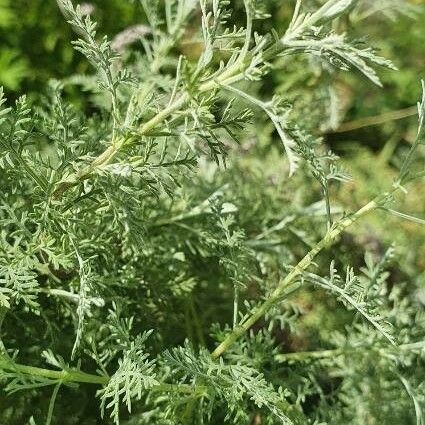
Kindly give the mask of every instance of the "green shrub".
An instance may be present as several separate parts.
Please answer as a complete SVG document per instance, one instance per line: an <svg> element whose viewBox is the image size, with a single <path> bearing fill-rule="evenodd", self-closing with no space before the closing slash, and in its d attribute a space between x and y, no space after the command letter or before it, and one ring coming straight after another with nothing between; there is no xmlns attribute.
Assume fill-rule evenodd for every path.
<svg viewBox="0 0 425 425"><path fill-rule="evenodd" d="M58 0L61 11L79 37L73 45L95 68L95 74L78 74L49 82L44 99L33 105L23 96L13 103L0 96L0 180L2 187L0 210L0 380L7 395L0 397L0 419L4 424L91 424L100 423L155 424L249 423L258 424L423 424L425 329L421 215L425 102L425 86L418 106L419 122L409 144L370 151L364 149L339 161L320 135L336 129L341 121L336 77L350 70L380 87L379 68L394 69L392 62L378 55L368 42L351 40L339 27L349 13L352 19L368 12L369 3L352 0L329 0L322 3L297 1L286 28L278 33L270 28L268 10L277 10L278 2L244 1L242 6L226 0L193 0L141 1L148 26L138 28L142 48L112 45L106 37L99 37L89 13L67 0ZM382 2L409 12L408 3ZM68 95L81 87L80 99Z"/></svg>

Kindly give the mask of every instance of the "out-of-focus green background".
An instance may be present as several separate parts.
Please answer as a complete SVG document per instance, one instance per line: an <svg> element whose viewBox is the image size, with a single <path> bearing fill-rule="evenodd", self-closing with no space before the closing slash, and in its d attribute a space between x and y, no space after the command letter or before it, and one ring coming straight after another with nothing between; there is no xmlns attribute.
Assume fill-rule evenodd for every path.
<svg viewBox="0 0 425 425"><path fill-rule="evenodd" d="M13 92L17 93L39 91L49 78L62 78L76 72L83 72L87 70L88 65L86 60L71 47L71 40L75 38L71 28L66 22L59 9L55 0L0 0L0 83L8 93ZM94 17L99 21L102 33L110 35L115 34L130 24L139 22L141 14L138 2L114 0L97 0L89 3L80 2L83 7L94 7Z"/></svg>

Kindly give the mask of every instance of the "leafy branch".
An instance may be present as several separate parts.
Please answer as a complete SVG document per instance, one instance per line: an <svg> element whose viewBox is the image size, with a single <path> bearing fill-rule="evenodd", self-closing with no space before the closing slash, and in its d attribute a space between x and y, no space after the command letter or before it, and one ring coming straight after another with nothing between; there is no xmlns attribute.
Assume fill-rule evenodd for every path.
<svg viewBox="0 0 425 425"><path fill-rule="evenodd" d="M321 240L295 265L291 271L284 279L280 281L276 288L261 305L256 308L243 322L230 333L225 338L215 349L212 353L212 358L218 358L239 338L243 335L262 317L276 304L290 293L299 288L298 279L303 277L305 272L312 264L316 256L323 250L330 247L346 229L355 223L364 216L387 205L393 198L395 193L402 189L401 185L405 182L416 151L419 145L423 142L425 107L425 86L422 82L423 93L422 100L418 105L419 124L416 141L412 146L403 162L399 176L394 183L392 189L388 192L381 194L361 208L355 213L344 218L332 226ZM393 340L383 328L366 314L367 319L373 323L375 327L381 330L386 337L391 341ZM338 288L338 293L348 296ZM362 310L363 316L366 313Z"/></svg>
<svg viewBox="0 0 425 425"><path fill-rule="evenodd" d="M210 17L205 1L202 8L205 37L205 48L196 73L197 86L192 85L190 92L186 91L178 95L171 95L176 98L164 109L136 129L137 136L126 133L112 140L110 146L87 166L59 182L53 192L53 197L58 199L68 190L75 186L112 161L123 148L138 142L141 137L147 137L153 131L166 124L173 114L184 113L185 108L193 99L193 92L198 96L210 93L223 88L229 89L232 85L245 79L260 79L267 73L268 62L285 52L295 48L303 52L309 52L317 42L303 39L304 33L314 28L315 25L323 24L334 19L343 13L349 6L345 0L330 0L313 14L300 14L301 2L298 2L292 22L284 36L280 39L264 36L255 35L255 46L249 50L252 21L252 1L246 1L248 27L246 31L246 38L240 54L236 58L232 57L226 65L213 72L204 69L211 61L216 34L225 19L220 16L221 11L217 4L214 9L216 14L211 28L208 27ZM322 54L325 50L324 46L329 44L328 48L332 54L350 63L359 68L377 84L378 80L372 69L365 63L369 60L383 66L391 66L389 62L375 56L370 49L362 51L348 45L343 38L333 38L331 43L325 36L318 41L323 44L317 48ZM93 25L90 20L82 21L77 10L73 9L71 4L69 0L63 4L69 14L76 17L70 22L84 33L86 41L77 42L77 47L88 57L103 57L108 48L105 41L98 45L94 41ZM290 172L294 173L296 166L296 158L291 148L293 143L284 132L279 116L263 102L256 101L257 106L262 107L276 126L290 160ZM102 60L104 72L109 76L111 59ZM251 101L255 99L246 93L232 89L236 93ZM199 79L202 71L207 75L206 80ZM115 87L111 80L108 85Z"/></svg>

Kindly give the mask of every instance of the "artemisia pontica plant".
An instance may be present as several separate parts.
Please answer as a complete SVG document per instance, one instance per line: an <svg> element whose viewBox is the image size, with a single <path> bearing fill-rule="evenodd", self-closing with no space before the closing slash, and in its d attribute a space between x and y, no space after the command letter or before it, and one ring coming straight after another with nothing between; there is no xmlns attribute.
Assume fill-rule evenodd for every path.
<svg viewBox="0 0 425 425"><path fill-rule="evenodd" d="M414 283L393 269L400 260L392 246L359 255L348 251L362 249L347 238L352 225L379 210L423 225L423 220L396 207L413 181L424 177L423 158L425 99L418 104L419 122L416 138L408 150L397 151L393 181L382 182L383 191L355 212L344 211L335 195L350 179L319 135L335 124L338 98L331 83L347 70L380 86L379 67L395 69L390 61L377 55L367 42L354 41L339 30L342 18L351 13L366 13L368 1L342 0L287 2L293 13L284 33L270 29L268 8L274 2L213 0L140 0L148 23L138 32L136 45L121 35L121 44L99 36L89 13L69 0L58 0L59 7L78 37L73 46L93 64L94 75L80 75L49 83L44 100L33 106L22 96L13 105L1 93L0 136L0 306L1 319L0 378L9 400L0 414L4 424L84 424L105 423L148 424L402 424L423 423L425 326L424 305L407 290ZM300 112L295 93L270 93L276 73L292 79L306 72L319 75L309 89L318 96ZM77 107L66 100L69 86L81 88L81 104ZM299 96L303 99L306 87L300 87Z"/></svg>

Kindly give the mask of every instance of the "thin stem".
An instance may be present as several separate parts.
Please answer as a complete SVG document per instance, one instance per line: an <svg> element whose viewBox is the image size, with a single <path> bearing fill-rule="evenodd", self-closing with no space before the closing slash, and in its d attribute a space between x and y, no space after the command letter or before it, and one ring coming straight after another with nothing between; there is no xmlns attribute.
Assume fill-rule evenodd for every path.
<svg viewBox="0 0 425 425"><path fill-rule="evenodd" d="M54 381L51 383L71 383L83 383L99 385L107 385L111 377L104 375L99 375L91 374L78 370L63 370L59 371L14 363L0 355L0 369L12 372L17 372L21 374L36 377L44 378ZM195 386L187 384L178 384L160 383L149 389L150 391L165 392L177 392L191 394L195 392L198 393L202 393L206 388L202 386Z"/></svg>
<svg viewBox="0 0 425 425"><path fill-rule="evenodd" d="M234 286L234 293L233 312L233 329L235 329L237 325L238 321L238 317L239 297L239 290L238 285L235 281Z"/></svg>
<svg viewBox="0 0 425 425"><path fill-rule="evenodd" d="M106 165L113 159L124 145L130 143L135 139L125 138L115 143L112 141L111 145L88 166L65 179L59 182L52 194L53 198L58 199L62 197L64 193L84 180L88 179L96 169ZM236 83L244 78L244 71L248 68L251 58L249 52L243 61L239 61L232 66L225 70L218 76L212 78L200 85L198 89L200 93L205 93L219 88L223 85L227 85ZM141 126L137 133L138 137L145 136L168 118L175 112L182 108L190 99L189 93L183 93L168 106L154 117ZM273 58L284 50L284 45L279 42L272 44L264 53L263 57L265 61Z"/></svg>
<svg viewBox="0 0 425 425"><path fill-rule="evenodd" d="M47 190L47 182L46 182L44 177L40 175L37 174L25 160L20 153L16 151L17 150L12 147L14 146L7 146L4 142L0 140L0 143L6 151L8 150L12 153L15 158L25 170L29 175L38 185L45 193Z"/></svg>
<svg viewBox="0 0 425 425"><path fill-rule="evenodd" d="M326 182L323 186L323 192L325 200L326 207L327 221L328 231L330 230L333 224L332 214L331 209L329 191L328 183L326 180Z"/></svg>
<svg viewBox="0 0 425 425"><path fill-rule="evenodd" d="M106 385L109 381L109 377L105 376L89 374L78 370L66 370L58 371L20 364L14 363L0 358L0 367L4 370L8 370L12 372L17 372L26 375L39 377L53 380L54 381L97 384Z"/></svg>
<svg viewBox="0 0 425 425"><path fill-rule="evenodd" d="M73 175L61 181L53 192L51 196L55 199L61 198L64 193L71 188L77 185L81 182L89 178L90 176L97 168L107 164L111 161L118 152L119 148L114 142L109 147L90 164L85 168L77 172Z"/></svg>
<svg viewBox="0 0 425 425"><path fill-rule="evenodd" d="M329 230L321 241L316 244L307 254L278 285L277 287L265 301L253 311L251 315L239 326L229 333L222 343L218 345L211 355L215 359L219 358L236 340L244 334L280 300L284 294L293 289L298 277L310 266L315 258L321 251L334 243L335 241L344 230L353 224L359 219L370 212L378 208L382 203L391 194L387 193L375 198L359 210L354 214L343 219Z"/></svg>
<svg viewBox="0 0 425 425"><path fill-rule="evenodd" d="M253 21L252 12L252 5L250 0L244 0L244 3L247 20L245 39L245 41L240 54L239 59L241 61L243 61L248 53L251 40L252 36L252 25Z"/></svg>
<svg viewBox="0 0 425 425"><path fill-rule="evenodd" d="M296 352L291 353L279 354L275 356L275 360L279 362L291 362L295 361L302 362L302 361L319 359L335 358L341 355L351 353L358 350L352 349L340 349L333 349L316 351Z"/></svg>
<svg viewBox="0 0 425 425"><path fill-rule="evenodd" d="M344 355L349 355L357 353L361 353L365 351L370 352L374 352L382 356L395 353L401 351L423 351L425 348L425 341L421 341L414 343L404 344L397 346L382 348L371 346L363 346L342 348L325 350L315 351L296 352L292 353L279 354L275 356L275 360L279 362L285 362L298 361L300 362L308 360L323 359L333 358Z"/></svg>
<svg viewBox="0 0 425 425"><path fill-rule="evenodd" d="M371 116L358 119L353 121L343 123L332 133L342 133L351 131L371 126L374 126L406 118L417 115L417 106L414 106L406 108L400 110L392 111L376 116Z"/></svg>
<svg viewBox="0 0 425 425"><path fill-rule="evenodd" d="M58 382L54 388L49 404L48 412L46 421L46 425L50 425L52 420L53 414L53 412L57 396L57 395L62 384L61 382Z"/></svg>
<svg viewBox="0 0 425 425"><path fill-rule="evenodd" d="M131 138L122 138L117 141L112 143L109 147L90 164L85 168L66 179L61 181L53 192L53 198L58 199L68 190L77 185L82 181L87 179L98 168L100 168L110 163L124 145L130 142ZM171 105L160 112L154 117L143 125L138 133L138 136L142 136L146 135L160 123L162 122L175 111L181 108L186 103L189 98L187 94L184 94L171 104Z"/></svg>
<svg viewBox="0 0 425 425"><path fill-rule="evenodd" d="M396 373L397 375L404 387L407 393L412 400L415 409L416 419L416 424L419 425L423 425L423 407L418 398L415 391L412 387L407 379L397 372Z"/></svg>

